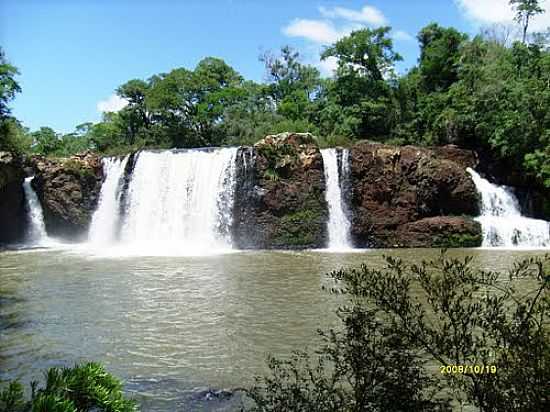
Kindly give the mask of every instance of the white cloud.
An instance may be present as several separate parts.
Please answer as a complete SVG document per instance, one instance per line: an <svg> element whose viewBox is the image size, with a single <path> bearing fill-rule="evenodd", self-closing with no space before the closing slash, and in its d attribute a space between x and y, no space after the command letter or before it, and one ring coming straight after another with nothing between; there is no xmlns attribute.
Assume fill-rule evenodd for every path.
<svg viewBox="0 0 550 412"><path fill-rule="evenodd" d="M97 103L97 110L100 112L117 112L124 108L128 103L127 99L122 98L115 94L113 94L106 99Z"/></svg>
<svg viewBox="0 0 550 412"><path fill-rule="evenodd" d="M508 0L454 0L458 7L464 14L466 18L479 25L499 23L514 23L515 10L510 5ZM530 23L529 27L529 31L540 31L544 30L550 26L550 0L541 0L539 3L545 12L534 17Z"/></svg>
<svg viewBox="0 0 550 412"><path fill-rule="evenodd" d="M393 33L393 37L395 40L406 41L414 41L415 39L413 36L406 32L401 30L399 30Z"/></svg>
<svg viewBox="0 0 550 412"><path fill-rule="evenodd" d="M327 76L332 76L335 72L337 68L338 64L338 60L335 56L331 56L324 60L321 60L318 64L318 66L321 72L322 73Z"/></svg>
<svg viewBox="0 0 550 412"><path fill-rule="evenodd" d="M387 20L381 11L375 7L366 5L359 11L341 7L327 8L323 7L319 7L319 10L322 15L327 18L340 18L348 21L364 23L375 26L379 26L387 24Z"/></svg>
<svg viewBox="0 0 550 412"><path fill-rule="evenodd" d="M282 28L282 32L289 37L297 37L305 39L308 43L311 54L316 56L308 60L313 64L317 66L324 75L332 75L337 67L337 59L331 56L323 61L319 60L319 55L322 50L322 46L330 45L355 30L363 29L366 26L375 27L388 24L388 20L379 9L368 5L357 10L341 7L337 7L329 8L320 6L318 10L321 15L319 19L307 19L297 18L292 21L286 26ZM392 33L395 40L406 41L414 40L414 38L406 32L398 30Z"/></svg>
<svg viewBox="0 0 550 412"><path fill-rule="evenodd" d="M283 33L290 37L301 37L312 41L316 43L325 44L330 44L335 42L341 35L335 28L331 22L322 20L296 19L283 29Z"/></svg>

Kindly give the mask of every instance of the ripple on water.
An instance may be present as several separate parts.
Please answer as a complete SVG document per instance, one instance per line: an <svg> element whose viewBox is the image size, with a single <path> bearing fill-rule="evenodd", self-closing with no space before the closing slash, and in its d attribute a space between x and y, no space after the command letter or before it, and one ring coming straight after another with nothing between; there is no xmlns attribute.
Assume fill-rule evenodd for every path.
<svg viewBox="0 0 550 412"><path fill-rule="evenodd" d="M338 304L338 297L329 295L320 290L328 281L324 274L341 267L357 266L364 262L377 267L382 264L382 254L391 254L416 263L422 258L436 258L439 250L373 250L342 254L319 251L251 251L213 256L175 257L158 256L102 257L79 250L57 250L3 252L0 270L0 381L17 377L27 381L42 374L40 370L50 366L69 365L81 360L96 360L104 363L108 370L126 380L126 387L145 405L144 410L193 410L198 392L213 388L219 389L246 386L254 376L267 370L265 360L268 353L286 357L292 350L316 346L316 329L331 326L335 321L333 310ZM542 255L543 251L513 251L470 249L448 251L455 256L474 255L476 264L486 269L505 269L514 259L535 254ZM224 402L215 407L224 408Z"/></svg>

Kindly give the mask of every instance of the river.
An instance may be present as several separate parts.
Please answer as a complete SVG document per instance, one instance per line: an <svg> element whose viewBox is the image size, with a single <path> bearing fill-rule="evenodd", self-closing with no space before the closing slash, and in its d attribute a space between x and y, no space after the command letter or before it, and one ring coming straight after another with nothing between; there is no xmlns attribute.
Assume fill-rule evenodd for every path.
<svg viewBox="0 0 550 412"><path fill-rule="evenodd" d="M249 251L202 257L106 257L82 250L60 248L0 252L0 382L17 378L25 382L41 376L41 371L49 367L67 365L89 360L100 361L111 372L124 380L127 391L141 403L143 410L208 410L230 410L236 403L199 405L195 395L202 389L241 387L252 383L254 375L266 372L266 355L286 356L295 349L315 346L317 327L326 328L335 322L333 312L338 303L335 297L321 291L321 286L329 282L325 274L332 270L366 263L375 266L382 265L384 254L401 257L411 263L435 256L440 252L434 249L367 250L355 253L329 253L321 251ZM456 249L448 251L450 256L474 255L474 264L485 269L506 269L516 259L545 253L541 251L486 249Z"/></svg>

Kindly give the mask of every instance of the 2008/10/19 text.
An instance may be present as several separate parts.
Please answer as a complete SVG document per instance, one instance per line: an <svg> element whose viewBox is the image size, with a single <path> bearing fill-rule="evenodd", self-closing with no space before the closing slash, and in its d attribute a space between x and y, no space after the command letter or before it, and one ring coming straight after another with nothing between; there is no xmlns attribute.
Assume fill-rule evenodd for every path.
<svg viewBox="0 0 550 412"><path fill-rule="evenodd" d="M461 374L465 373L484 374L496 374L497 368L495 365L449 365L445 366L440 366L440 370L441 374Z"/></svg>

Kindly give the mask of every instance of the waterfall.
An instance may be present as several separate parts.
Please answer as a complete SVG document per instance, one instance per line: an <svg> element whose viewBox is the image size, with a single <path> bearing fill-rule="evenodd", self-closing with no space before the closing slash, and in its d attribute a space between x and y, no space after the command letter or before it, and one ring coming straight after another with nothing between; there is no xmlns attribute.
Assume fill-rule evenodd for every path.
<svg viewBox="0 0 550 412"><path fill-rule="evenodd" d="M121 233L121 241L125 244L133 245L147 252L156 249L162 252L169 251L176 253L205 253L232 248L231 231L236 173L235 157L237 152L236 148L212 149L214 150L197 149L181 151L142 151L137 158L127 193L127 209Z"/></svg>
<svg viewBox="0 0 550 412"><path fill-rule="evenodd" d="M88 237L90 242L97 244L111 243L115 240L119 221L119 204L122 192L121 185L125 169L129 156L122 158L103 158L103 172L105 179L102 185L97 209L93 215Z"/></svg>
<svg viewBox="0 0 550 412"><path fill-rule="evenodd" d="M550 223L543 220L533 219L522 216L520 210L518 202L514 194L507 187L494 185L469 168L467 170L470 174L475 185L481 196L481 216L475 219L482 225L483 235L483 241L482 246L523 247L550 247Z"/></svg>
<svg viewBox="0 0 550 412"><path fill-rule="evenodd" d="M350 223L345 211L345 205L344 198L342 194L341 183L345 174L349 172L349 153L346 149L339 151L336 149L325 149L321 150L323 160L326 188L325 194L329 209L328 231L329 239L328 249L340 250L353 248L350 241ZM340 153L340 163L338 159Z"/></svg>
<svg viewBox="0 0 550 412"><path fill-rule="evenodd" d="M24 180L23 186L25 195L26 205L29 217L29 225L26 236L28 242L32 245L41 245L47 242L48 238L44 222L42 207L38 198L31 184L33 177L29 177Z"/></svg>

